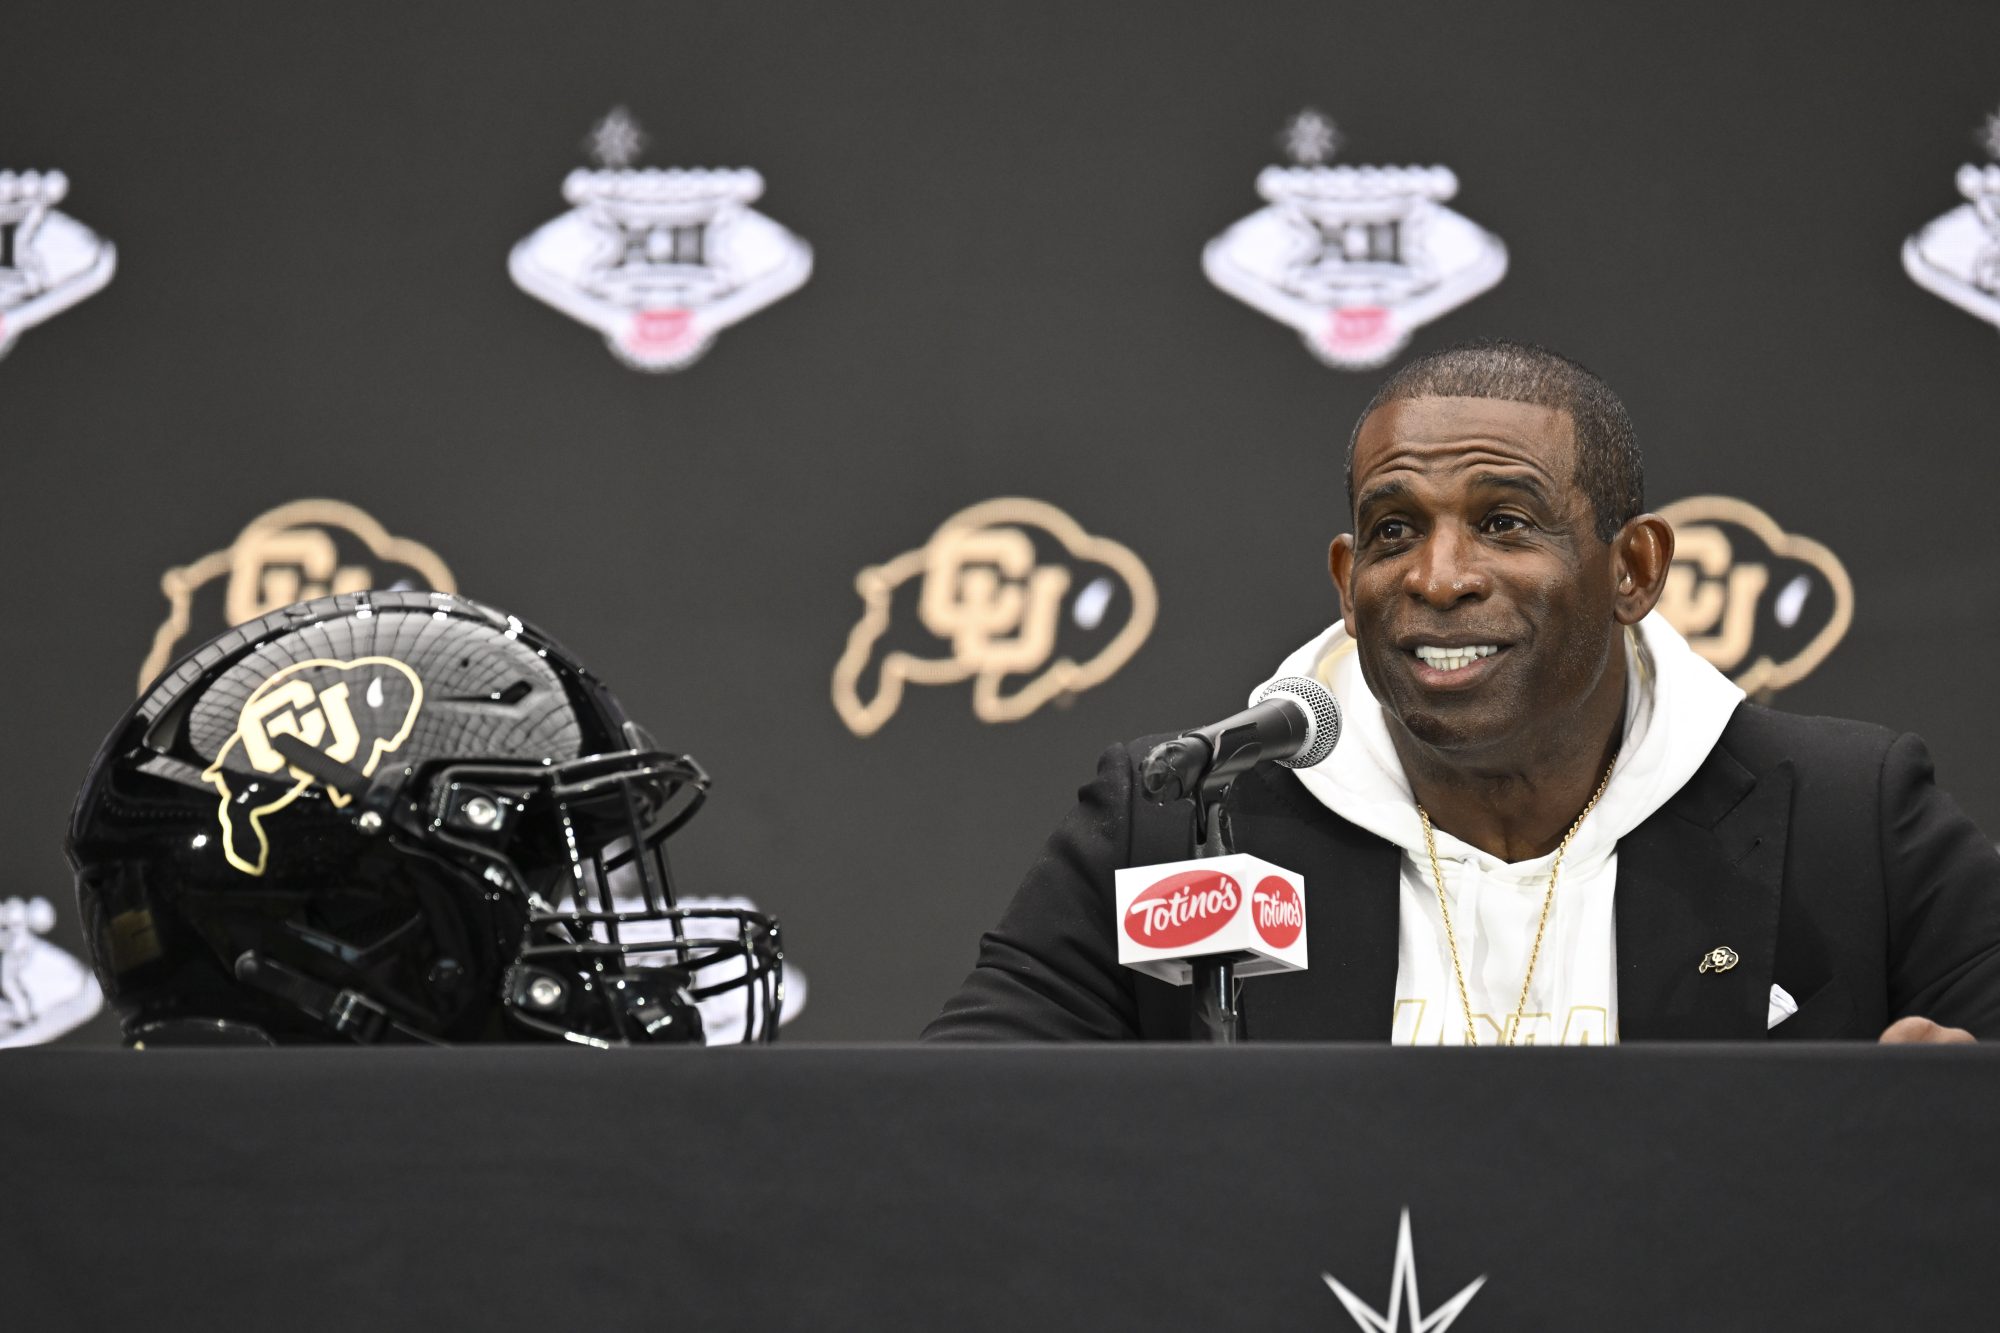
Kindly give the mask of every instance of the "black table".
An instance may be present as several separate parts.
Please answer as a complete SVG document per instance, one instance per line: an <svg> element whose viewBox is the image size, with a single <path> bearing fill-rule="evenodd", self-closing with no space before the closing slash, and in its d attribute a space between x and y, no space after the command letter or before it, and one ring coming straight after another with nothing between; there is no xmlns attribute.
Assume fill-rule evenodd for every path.
<svg viewBox="0 0 2000 1333"><path fill-rule="evenodd" d="M292 1329L1350 1329L1362 1327L1323 1276L1386 1314L1405 1209L1424 1317L1482 1277L1454 1330L1988 1328L2000 1320L2000 1051L1855 1047L1479 1051L1250 1046L1238 1048L874 1048L590 1052L535 1048L137 1052L40 1050L0 1055L0 1326L9 1330Z"/></svg>

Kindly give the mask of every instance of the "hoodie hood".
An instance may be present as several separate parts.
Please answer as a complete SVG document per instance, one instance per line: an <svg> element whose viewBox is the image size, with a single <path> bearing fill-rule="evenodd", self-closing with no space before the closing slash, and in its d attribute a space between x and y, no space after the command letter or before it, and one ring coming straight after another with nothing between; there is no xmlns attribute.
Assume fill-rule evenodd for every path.
<svg viewBox="0 0 2000 1333"><path fill-rule="evenodd" d="M1654 813L1680 789L1706 759L1744 694L1694 650L1656 611L1626 633L1627 709L1624 739L1605 792L1570 846L1569 859L1579 861L1608 855L1620 839ZM1313 797L1346 820L1392 842L1413 856L1422 856L1423 834L1409 785L1391 741L1382 708L1366 684L1345 622L1338 622L1286 658L1274 676L1308 675L1326 684L1342 705L1342 734L1332 754L1318 765L1296 771L1296 777ZM1439 852L1472 859L1497 872L1508 864L1437 830ZM1514 867L1532 874L1546 865L1552 853Z"/></svg>

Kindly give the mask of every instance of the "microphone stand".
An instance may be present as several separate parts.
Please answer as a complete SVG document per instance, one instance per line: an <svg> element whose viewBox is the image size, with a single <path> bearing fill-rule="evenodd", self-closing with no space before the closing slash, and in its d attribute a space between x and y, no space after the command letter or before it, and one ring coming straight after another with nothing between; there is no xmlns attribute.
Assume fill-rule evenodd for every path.
<svg viewBox="0 0 2000 1333"><path fill-rule="evenodd" d="M1181 733L1154 746L1141 765L1140 782L1148 797L1162 805L1182 798L1193 801L1192 858L1203 859L1231 855L1235 848L1224 803L1234 780L1264 757L1295 766L1322 761L1339 737L1340 711L1337 699L1315 678L1283 677L1261 688L1251 708L1212 726ZM1242 951L1189 960L1193 993L1190 1039L1211 1044L1236 1044L1242 1037L1235 968L1258 955Z"/></svg>
<svg viewBox="0 0 2000 1333"><path fill-rule="evenodd" d="M1190 960L1193 993L1190 1032L1192 1041L1213 1044L1236 1044L1240 1038L1240 1018L1235 971L1238 956L1225 954ZM1212 787L1205 781L1194 795L1194 857L1201 858L1221 857L1234 851L1233 838L1224 804L1232 781L1226 780Z"/></svg>

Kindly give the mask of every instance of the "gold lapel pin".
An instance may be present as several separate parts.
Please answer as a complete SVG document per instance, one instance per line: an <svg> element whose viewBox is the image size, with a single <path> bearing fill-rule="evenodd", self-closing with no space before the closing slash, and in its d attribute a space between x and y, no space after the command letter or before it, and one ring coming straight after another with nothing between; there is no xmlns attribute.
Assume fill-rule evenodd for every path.
<svg viewBox="0 0 2000 1333"><path fill-rule="evenodd" d="M1712 972L1721 973L1733 969L1741 959L1735 950L1726 946L1721 946L1711 950L1702 956L1698 971L1704 973Z"/></svg>

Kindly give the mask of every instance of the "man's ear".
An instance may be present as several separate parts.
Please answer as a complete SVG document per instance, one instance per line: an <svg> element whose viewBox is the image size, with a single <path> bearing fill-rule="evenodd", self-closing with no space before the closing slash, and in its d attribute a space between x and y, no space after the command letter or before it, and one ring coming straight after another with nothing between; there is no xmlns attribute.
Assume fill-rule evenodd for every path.
<svg viewBox="0 0 2000 1333"><path fill-rule="evenodd" d="M1351 534L1341 534L1334 539L1330 545L1328 558L1329 570L1339 600L1342 619L1348 621L1348 633L1353 633L1349 609L1353 603L1350 594L1350 581L1352 570L1354 540Z"/></svg>
<svg viewBox="0 0 2000 1333"><path fill-rule="evenodd" d="M1644 513L1628 521L1613 539L1611 569L1616 620L1625 625L1635 625L1652 610L1661 596L1675 546L1675 539L1671 525L1657 514Z"/></svg>

